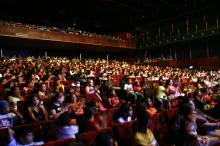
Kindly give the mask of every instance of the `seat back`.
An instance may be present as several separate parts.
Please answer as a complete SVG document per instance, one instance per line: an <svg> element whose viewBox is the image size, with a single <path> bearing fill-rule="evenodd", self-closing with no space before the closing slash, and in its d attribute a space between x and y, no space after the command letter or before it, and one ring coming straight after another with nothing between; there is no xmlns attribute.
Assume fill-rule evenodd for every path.
<svg viewBox="0 0 220 146"><path fill-rule="evenodd" d="M108 128L103 129L99 130L92 131L84 133L81 134L76 136L78 138L76 139L83 143L89 146L94 146L95 144L95 139L98 134L102 132L111 132L112 130L112 129L108 127Z"/></svg>
<svg viewBox="0 0 220 146"><path fill-rule="evenodd" d="M8 140L9 134L9 129L5 127L1 128L0 129L0 145L2 146L6 146L9 142L9 138Z"/></svg>
<svg viewBox="0 0 220 146"><path fill-rule="evenodd" d="M134 136L134 127L136 123L136 121L130 121L132 122L128 122L120 124L113 124L113 130L112 128L113 132L114 140L117 141L118 145L121 146L131 146L132 144L132 140Z"/></svg>

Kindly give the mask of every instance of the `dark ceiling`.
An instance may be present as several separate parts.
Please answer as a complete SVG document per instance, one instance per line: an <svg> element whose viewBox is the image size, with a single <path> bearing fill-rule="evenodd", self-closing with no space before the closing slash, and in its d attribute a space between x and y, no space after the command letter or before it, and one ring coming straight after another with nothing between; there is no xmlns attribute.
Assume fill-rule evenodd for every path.
<svg viewBox="0 0 220 146"><path fill-rule="evenodd" d="M131 31L138 27L142 25L147 25L151 24L158 23L172 19L176 19L187 15L202 14L211 11L215 13L217 12L219 13L217 6L218 6L218 0L77 0L79 1L73 0L5 0L0 0L0 18L4 20L11 20L24 22L38 24L49 25L53 25L61 27L64 26L73 26L77 28L95 32L112 33L122 31Z"/></svg>

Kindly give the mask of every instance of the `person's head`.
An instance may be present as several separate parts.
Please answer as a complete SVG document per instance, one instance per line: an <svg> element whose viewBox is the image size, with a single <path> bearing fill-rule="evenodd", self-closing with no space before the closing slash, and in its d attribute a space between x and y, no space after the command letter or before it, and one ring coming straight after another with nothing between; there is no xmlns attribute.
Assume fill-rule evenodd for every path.
<svg viewBox="0 0 220 146"><path fill-rule="evenodd" d="M111 132L102 132L98 134L97 135L95 139L95 142L96 146L113 146L113 139L111 134L109 133Z"/></svg>
<svg viewBox="0 0 220 146"><path fill-rule="evenodd" d="M194 111L191 104L187 103L186 103L182 105L181 105L179 109L179 113L185 120L194 121L196 120L196 113L197 115L196 111Z"/></svg>
<svg viewBox="0 0 220 146"><path fill-rule="evenodd" d="M132 84L132 79L129 78L128 80L128 84Z"/></svg>
<svg viewBox="0 0 220 146"><path fill-rule="evenodd" d="M75 90L76 92L80 92L80 82L76 82L75 86Z"/></svg>
<svg viewBox="0 0 220 146"><path fill-rule="evenodd" d="M189 100L188 102L190 105L193 111L197 110L196 109L196 107L193 101L194 100Z"/></svg>
<svg viewBox="0 0 220 146"><path fill-rule="evenodd" d="M146 111L142 113L142 115L137 117L137 131L142 133L146 133L149 123L150 119L150 116L149 115Z"/></svg>
<svg viewBox="0 0 220 146"><path fill-rule="evenodd" d="M71 86L69 90L69 92L72 93L70 94L75 93L75 91L74 87Z"/></svg>
<svg viewBox="0 0 220 146"><path fill-rule="evenodd" d="M64 102L65 98L64 94L62 93L57 93L55 96L55 100L60 104L62 104Z"/></svg>
<svg viewBox="0 0 220 146"><path fill-rule="evenodd" d="M136 116L141 116L142 114L142 113L146 112L147 108L147 106L145 102L140 102L142 103L138 103L136 107L135 112Z"/></svg>
<svg viewBox="0 0 220 146"><path fill-rule="evenodd" d="M65 113L61 114L58 119L59 125L62 126L66 126L70 124L71 120L71 119L66 111Z"/></svg>
<svg viewBox="0 0 220 146"><path fill-rule="evenodd" d="M93 111L89 108L85 108L84 111L84 115L86 119L90 120L94 120L94 115Z"/></svg>
<svg viewBox="0 0 220 146"><path fill-rule="evenodd" d="M13 81L12 80L9 84L9 87L12 88L15 86L15 82Z"/></svg>
<svg viewBox="0 0 220 146"><path fill-rule="evenodd" d="M41 90L44 92L46 92L47 89L46 84L41 84Z"/></svg>
<svg viewBox="0 0 220 146"><path fill-rule="evenodd" d="M173 85L173 81L174 80L170 79L168 80L167 80L166 84L166 88L168 86L172 86Z"/></svg>
<svg viewBox="0 0 220 146"><path fill-rule="evenodd" d="M10 109L9 102L5 100L0 100L0 114L5 114L9 113Z"/></svg>
<svg viewBox="0 0 220 146"><path fill-rule="evenodd" d="M131 104L130 104L127 102L126 102L122 104L120 109L121 115L127 117L128 116L132 116L133 114L133 112Z"/></svg>
<svg viewBox="0 0 220 146"><path fill-rule="evenodd" d="M74 92L70 94L70 99L72 103L76 103L78 100L77 96L76 96L75 92Z"/></svg>
<svg viewBox="0 0 220 146"><path fill-rule="evenodd" d="M88 80L88 85L90 86L94 86L94 81L91 79Z"/></svg>
<svg viewBox="0 0 220 146"><path fill-rule="evenodd" d="M25 128L21 130L17 133L17 136L19 141L22 145L26 145L30 144L34 141L34 137L32 132L31 129L27 128Z"/></svg>
<svg viewBox="0 0 220 146"><path fill-rule="evenodd" d="M40 102L39 98L37 94L33 94L30 98L30 104L32 104L33 106L37 106L41 103Z"/></svg>

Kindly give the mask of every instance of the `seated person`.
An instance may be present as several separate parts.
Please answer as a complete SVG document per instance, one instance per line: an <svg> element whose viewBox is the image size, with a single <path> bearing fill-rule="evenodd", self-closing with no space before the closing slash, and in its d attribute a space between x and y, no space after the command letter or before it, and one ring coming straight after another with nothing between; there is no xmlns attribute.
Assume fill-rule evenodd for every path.
<svg viewBox="0 0 220 146"><path fill-rule="evenodd" d="M196 122L198 126L199 127L198 132L204 135L213 135L220 136L219 130L216 129L220 129L220 122L217 120L205 114L201 111L198 109L196 109L196 107L193 101L192 100L188 100L187 104L189 104L192 110L197 112L196 117Z"/></svg>
<svg viewBox="0 0 220 146"><path fill-rule="evenodd" d="M160 110L164 108L167 109L169 109L171 108L170 100L167 98L166 92L165 94L166 90L165 87L163 85L162 81L159 81L159 84L157 90L156 96L156 100L160 102L160 106L156 107Z"/></svg>
<svg viewBox="0 0 220 146"><path fill-rule="evenodd" d="M109 100L109 104L113 107L117 106L118 104L119 106L120 101L116 94L115 90L111 90L110 97L108 98Z"/></svg>
<svg viewBox="0 0 220 146"><path fill-rule="evenodd" d="M136 133L135 131L133 146L156 146L157 144L157 142L153 134L150 130L151 129L148 129L150 117L148 113L146 112L145 112L142 114L137 116L137 120Z"/></svg>
<svg viewBox="0 0 220 146"><path fill-rule="evenodd" d="M147 111L151 117L157 113L157 109L154 107L153 103L150 98L148 98L146 99L147 107Z"/></svg>
<svg viewBox="0 0 220 146"><path fill-rule="evenodd" d="M33 94L30 99L29 105L27 109L28 110L28 114L32 122L38 122L47 121L48 119L48 114L44 106L45 105L40 104L40 100L37 95L38 94Z"/></svg>
<svg viewBox="0 0 220 146"><path fill-rule="evenodd" d="M86 87L85 88L85 93L87 97L87 102L89 103L93 101L96 101L97 106L98 106L101 111L105 111L106 109L104 107L102 103L102 98L101 98L99 89L97 89L94 85L94 83L92 79L89 79Z"/></svg>
<svg viewBox="0 0 220 146"><path fill-rule="evenodd" d="M144 97L143 93L135 92L132 84L132 79L128 79L128 82L124 85L123 90L127 92L126 93L128 100L134 102L138 100L142 100Z"/></svg>
<svg viewBox="0 0 220 146"><path fill-rule="evenodd" d="M0 127L12 127L19 124L19 123L23 123L24 121L23 116L13 108L10 108L8 101L4 100L1 100L0 103Z"/></svg>
<svg viewBox="0 0 220 146"><path fill-rule="evenodd" d="M171 79L167 80L165 87L166 87L166 92L169 99L174 99L180 96L181 96L181 92L179 88L180 87L175 87L173 83L173 81L174 80Z"/></svg>
<svg viewBox="0 0 220 146"><path fill-rule="evenodd" d="M177 144L179 145L183 145L183 144L187 145L191 145L196 142L200 144L198 145L204 145L213 146L217 144L220 144L220 139L218 135L208 135L200 136L197 132L197 126L196 122L197 118L197 112L191 107L193 106L188 103L186 103L181 105L179 113L179 120L177 120L179 124L175 124L180 126L178 127L180 128L176 128L178 132L179 136L177 137L178 139Z"/></svg>
<svg viewBox="0 0 220 146"><path fill-rule="evenodd" d="M14 133L11 129L10 131L9 134L9 138L10 144L9 142L8 146L39 146L44 144L44 142L43 141L35 142L34 141L34 137L32 131L31 133L31 129L25 128L26 129L21 129L23 130L19 131L19 133L16 133L16 137L18 138L15 138Z"/></svg>
<svg viewBox="0 0 220 146"><path fill-rule="evenodd" d="M8 101L11 103L13 103L14 108L17 109L17 102L19 101L23 101L24 100L23 95L22 97L20 91L19 87L13 87L11 90L11 95L8 96Z"/></svg>
<svg viewBox="0 0 220 146"><path fill-rule="evenodd" d="M52 103L50 111L51 117L53 119L58 119L60 115L66 112L68 112L68 110L69 106L65 106L64 103L65 98L63 94L64 93L57 93L54 98L54 102Z"/></svg>
<svg viewBox="0 0 220 146"><path fill-rule="evenodd" d="M40 87L40 89L38 93L38 98L39 96L40 100L45 101L43 100L48 100L50 97L49 91L48 90L46 84L41 84Z"/></svg>
<svg viewBox="0 0 220 146"><path fill-rule="evenodd" d="M76 121L75 119L71 119L68 115L67 113L64 113L60 115L58 121L58 128L57 135L58 139L71 138L75 138L75 134L77 134L79 130L78 126L76 125Z"/></svg>
<svg viewBox="0 0 220 146"><path fill-rule="evenodd" d="M78 120L77 122L79 126L79 133L82 133L90 131L97 130L101 129L101 127L95 119L95 116L92 110L93 109L91 109L87 107L85 108L84 109L84 114L83 116L78 118L77 120Z"/></svg>
<svg viewBox="0 0 220 146"><path fill-rule="evenodd" d="M77 115L83 115L84 110L83 112L83 110L84 104L81 98L80 99L80 95L78 98L76 94L77 94L74 90L69 97L69 103L67 104L70 104L69 113L70 113L74 112L76 116Z"/></svg>
<svg viewBox="0 0 220 146"><path fill-rule="evenodd" d="M138 100L143 100L144 98L144 91L142 87L141 88L140 84L138 80L135 80L134 85L134 87L133 87L136 94L138 95L140 99Z"/></svg>

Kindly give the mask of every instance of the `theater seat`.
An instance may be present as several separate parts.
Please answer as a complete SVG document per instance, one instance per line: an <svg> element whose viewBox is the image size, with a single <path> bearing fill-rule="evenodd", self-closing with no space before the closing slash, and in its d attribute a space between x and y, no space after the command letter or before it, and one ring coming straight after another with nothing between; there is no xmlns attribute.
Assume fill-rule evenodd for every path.
<svg viewBox="0 0 220 146"><path fill-rule="evenodd" d="M116 142L117 140L118 146L131 146L132 144L132 140L134 136L134 129L136 122L137 121L130 121L132 122L128 122L121 124L113 124L113 129L112 127L114 139Z"/></svg>
<svg viewBox="0 0 220 146"><path fill-rule="evenodd" d="M3 146L8 144L9 142L9 138L8 140L9 133L8 128L2 127L4 128L0 128L0 145Z"/></svg>
<svg viewBox="0 0 220 146"><path fill-rule="evenodd" d="M167 119L167 123L171 123L169 122L173 121L174 117L178 114L179 110L179 108L171 108L173 109L165 110L164 113Z"/></svg>
<svg viewBox="0 0 220 146"><path fill-rule="evenodd" d="M81 134L76 136L76 139L81 142L89 146L93 146L95 145L95 141L96 135L102 132L111 132L112 130L112 129L108 127L108 128L103 129L99 130L92 131Z"/></svg>

